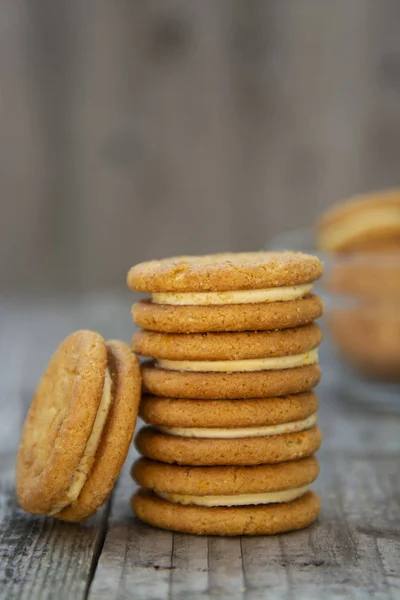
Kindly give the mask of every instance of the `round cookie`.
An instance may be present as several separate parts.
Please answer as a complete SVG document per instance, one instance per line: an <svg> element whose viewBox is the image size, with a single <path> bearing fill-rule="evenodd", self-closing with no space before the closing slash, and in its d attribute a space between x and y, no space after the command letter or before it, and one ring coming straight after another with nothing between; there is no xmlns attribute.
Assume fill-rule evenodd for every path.
<svg viewBox="0 0 400 600"><path fill-rule="evenodd" d="M67 337L54 354L37 389L25 422L18 454L16 479L17 497L23 509L34 514L46 514L69 520L77 520L93 513L106 498L119 472L118 466L125 457L132 437L140 396L140 375L138 362L126 345L118 342L110 342L107 346L99 334L88 331L79 331ZM115 433L114 446L105 453L102 436L107 437L109 431ZM106 468L109 473L104 477L95 475ZM97 457L105 462L97 466ZM120 425L116 431L115 422Z"/></svg>
<svg viewBox="0 0 400 600"><path fill-rule="evenodd" d="M300 432L269 436L227 439L208 439L180 437L163 433L149 427L143 428L138 434L135 441L137 450L146 457L157 461L197 466L232 465L253 465L289 461L309 456L318 450L321 442L321 431L315 426Z"/></svg>
<svg viewBox="0 0 400 600"><path fill-rule="evenodd" d="M310 484L317 478L319 471L318 460L313 456L299 460L275 464L237 467L231 466L195 467L167 464L141 457L132 467L131 474L133 478L141 487L162 492L196 496L254 494L266 492L274 492L296 488Z"/></svg>
<svg viewBox="0 0 400 600"><path fill-rule="evenodd" d="M276 357L302 354L318 346L322 339L322 332L314 322L302 327L277 331L253 331L230 333L178 334L159 333L142 330L137 331L132 337L132 346L134 351L144 356L160 359L202 361L225 360L235 360L270 357Z"/></svg>
<svg viewBox="0 0 400 600"><path fill-rule="evenodd" d="M142 397L139 414L146 423L156 426L173 427L223 427L227 428L264 426L306 419L318 410L318 398L312 391L281 397L243 399L239 401L235 400L207 400L166 398L148 395Z"/></svg>
<svg viewBox="0 0 400 600"><path fill-rule="evenodd" d="M320 317L323 312L323 302L317 295L310 294L304 298L285 302L214 305L178 306L156 304L148 300L139 301L132 306L132 316L137 325L147 330L171 333L191 333L235 331L270 330L292 328L306 324Z"/></svg>
<svg viewBox="0 0 400 600"><path fill-rule="evenodd" d="M77 500L55 516L60 519L68 521L79 521L96 512L109 496L119 475L129 451L135 429L140 399L141 389L140 368L137 358L126 344L118 341L108 341L106 344L108 356L108 363L113 382L113 400L104 429L101 436L95 459L84 486Z"/></svg>
<svg viewBox="0 0 400 600"><path fill-rule="evenodd" d="M216 507L186 506L172 503L157 496L153 493L141 490L133 496L131 503L132 508L138 518L151 525L165 529L200 535L222 535L226 536L275 534L307 527L317 518L320 510L320 503L317 495L313 492L308 492L298 499L287 503L253 506L227 507Z"/></svg>
<svg viewBox="0 0 400 600"><path fill-rule="evenodd" d="M55 505L60 506L68 502L67 493L71 483L72 476L78 467L94 424L103 392L105 372L107 365L107 353L104 341L99 334L88 331L80 331L71 335L64 340L53 356L37 389L25 422L18 454L16 483L19 502L24 509L33 513L49 513Z"/></svg>
<svg viewBox="0 0 400 600"><path fill-rule="evenodd" d="M322 217L317 227L318 239L318 246L323 250L335 252L367 252L400 250L400 190L393 189L369 193L352 198L347 201L337 204Z"/></svg>
<svg viewBox="0 0 400 600"><path fill-rule="evenodd" d="M310 390L320 382L320 369L318 364L303 366L295 368L272 371L240 372L225 373L221 372L187 372L167 370L156 367L152 361L146 361L142 366L142 375L144 391L153 395L181 398L217 399L259 398L294 394Z"/></svg>
<svg viewBox="0 0 400 600"><path fill-rule="evenodd" d="M263 289L273 287L293 286L312 282L320 277L323 269L322 264L318 258L307 254L291 252L252 252L248 253L230 253L200 256L186 256L169 258L141 263L131 268L127 277L128 287L136 291L147 292L209 292Z"/></svg>

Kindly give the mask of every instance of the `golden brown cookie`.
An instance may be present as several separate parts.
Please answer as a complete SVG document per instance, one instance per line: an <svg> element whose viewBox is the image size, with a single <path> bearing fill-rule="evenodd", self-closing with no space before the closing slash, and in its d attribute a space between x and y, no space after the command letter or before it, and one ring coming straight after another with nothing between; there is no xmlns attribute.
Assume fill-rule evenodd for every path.
<svg viewBox="0 0 400 600"><path fill-rule="evenodd" d="M318 460L312 456L304 459L276 464L237 467L231 466L195 467L167 464L145 458L138 459L132 467L131 474L134 479L141 487L166 493L199 496L210 496L253 494L268 492L274 492L296 488L310 484L317 478L319 471Z"/></svg>
<svg viewBox="0 0 400 600"><path fill-rule="evenodd" d="M394 381L400 381L400 307L399 303L381 302L376 302L369 305L361 305L353 308L338 310L331 310L327 322L333 340L337 345L344 358L367 378Z"/></svg>
<svg viewBox="0 0 400 600"><path fill-rule="evenodd" d="M375 252L400 250L400 190L393 189L374 192L358 196L336 205L323 216L318 225L318 245L320 249L333 252Z"/></svg>
<svg viewBox="0 0 400 600"><path fill-rule="evenodd" d="M310 390L320 382L320 370L318 364L314 364L295 368L271 371L221 373L211 372L183 372L164 369L154 366L153 361L146 361L142 367L142 376L145 392L155 395L180 398L215 399L260 398L293 394Z"/></svg>
<svg viewBox="0 0 400 600"><path fill-rule="evenodd" d="M318 346L322 339L322 334L320 329L314 322L302 327L277 331L255 331L228 333L178 334L159 333L142 330L137 331L132 337L132 346L134 351L144 356L160 359L202 361L225 360L235 360L255 358L275 357L301 354Z"/></svg>
<svg viewBox="0 0 400 600"><path fill-rule="evenodd" d="M235 400L206 400L167 398L148 395L143 396L140 407L140 415L146 423L156 426L173 427L224 427L228 428L241 427L251 427L298 421L308 418L318 410L318 399L313 391L288 396L267 398L258 398Z"/></svg>
<svg viewBox="0 0 400 600"><path fill-rule="evenodd" d="M313 282L322 275L322 264L317 257L301 253L289 252L253 252L251 253L231 253L200 256L186 256L170 258L141 263L131 268L127 277L128 286L135 291L148 292L210 292L263 289L272 287L291 286Z"/></svg>
<svg viewBox="0 0 400 600"><path fill-rule="evenodd" d="M132 438L140 396L140 375L138 361L127 346L119 342L110 342L107 346L101 336L91 331L79 331L67 337L54 354L36 392L25 422L18 454L16 483L18 499L23 509L30 513L53 515L66 520L78 520L92 514L106 498L118 474ZM105 448L105 442L113 433L113 444Z"/></svg>
<svg viewBox="0 0 400 600"><path fill-rule="evenodd" d="M137 325L147 330L174 333L193 333L227 331L271 330L291 328L303 325L320 317L323 312L323 303L317 295L308 295L301 299L284 302L215 305L177 306L156 304L148 300L139 301L132 306L132 315Z"/></svg>
<svg viewBox="0 0 400 600"><path fill-rule="evenodd" d="M106 423L101 435L94 462L77 501L66 508L55 516L60 519L71 521L79 521L94 513L106 500L110 494L123 466L131 444L136 422L140 400L141 384L139 364L136 357L130 350L127 345L119 341L107 341L108 365L113 382L112 395L112 402Z"/></svg>
<svg viewBox="0 0 400 600"><path fill-rule="evenodd" d="M300 432L266 436L231 439L204 439L181 437L166 434L149 427L143 428L136 437L136 447L141 454L154 460L169 463L176 463L184 465L203 466L226 465L252 465L282 462L306 457L311 455L318 450L321 442L321 431L315 426L307 430Z"/></svg>
<svg viewBox="0 0 400 600"><path fill-rule="evenodd" d="M303 528L311 524L317 518L320 508L320 502L315 492L308 492L300 498L292 502L276 504L253 506L227 507L206 507L176 504L163 499L150 492L141 490L132 497L131 505L138 518L147 523L161 528L200 535L223 535L227 536L246 535L259 535L274 534Z"/></svg>

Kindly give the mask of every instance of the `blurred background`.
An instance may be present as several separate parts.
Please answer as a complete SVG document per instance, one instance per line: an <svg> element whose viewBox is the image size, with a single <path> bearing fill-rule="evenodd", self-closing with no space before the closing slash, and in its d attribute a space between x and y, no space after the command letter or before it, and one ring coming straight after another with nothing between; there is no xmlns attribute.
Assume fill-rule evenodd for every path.
<svg viewBox="0 0 400 600"><path fill-rule="evenodd" d="M1 181L0 260L0 290L6 295L78 291L98 291L124 287L126 270L137 261L176 254L263 248L273 234L309 225L331 203L359 191L400 184L400 2L391 0L82 0L0 0L0 175Z"/></svg>
<svg viewBox="0 0 400 600"><path fill-rule="evenodd" d="M134 296L124 284L128 268L139 261L177 254L251 250L280 245L294 247L290 231L313 226L316 218L331 204L359 192L400 185L400 2L396 0L0 0L0 174L1 190L0 245L0 438L3 448L13 447L33 390L55 348L69 332L85 327L130 342L133 326L130 309ZM361 385L358 376L343 375L330 349L334 348L326 334L320 358L324 385L339 384L355 397L383 406L383 386ZM394 338L395 370L400 375L400 310L397 302L387 325L386 307L379 311L375 329L360 322L367 335L355 348L385 352L387 340ZM388 405L399 411L399 386L388 391ZM346 397L340 393L324 396L323 406ZM357 431L359 414L350 426ZM353 327L344 329L353 340ZM341 361L347 370L348 355ZM377 432L385 439L385 428Z"/></svg>

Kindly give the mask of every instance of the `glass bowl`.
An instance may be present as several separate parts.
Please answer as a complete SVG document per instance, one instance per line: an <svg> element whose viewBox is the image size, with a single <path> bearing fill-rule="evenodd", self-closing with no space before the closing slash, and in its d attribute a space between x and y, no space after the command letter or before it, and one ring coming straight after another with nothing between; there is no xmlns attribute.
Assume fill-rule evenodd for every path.
<svg viewBox="0 0 400 600"><path fill-rule="evenodd" d="M400 413L400 254L387 255L383 253L340 255L328 254L315 250L313 230L302 229L276 236L268 244L268 250L296 250L318 255L324 263L324 277L315 284L315 292L322 297L325 307L324 315L320 323L324 336L320 357L324 382L339 389L342 397L375 410Z"/></svg>

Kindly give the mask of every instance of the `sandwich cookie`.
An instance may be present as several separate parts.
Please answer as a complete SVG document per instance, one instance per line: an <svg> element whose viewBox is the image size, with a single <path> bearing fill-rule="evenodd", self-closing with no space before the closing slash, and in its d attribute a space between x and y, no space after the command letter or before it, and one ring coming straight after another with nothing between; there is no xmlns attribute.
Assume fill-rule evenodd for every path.
<svg viewBox="0 0 400 600"><path fill-rule="evenodd" d="M277 370L264 370L241 372L209 372L179 371L157 367L153 361L146 361L142 366L142 375L144 391L154 395L180 398L221 399L259 398L301 393L312 389L319 383L321 375L319 365L312 363L317 361L317 357L312 355L311 363L296 367Z"/></svg>
<svg viewBox="0 0 400 600"><path fill-rule="evenodd" d="M159 333L141 330L137 331L132 338L132 346L134 351L144 356L157 359L157 365L175 370L206 371L228 371L261 370L270 368L275 369L282 363L283 368L290 368L292 359L295 367L308 354L311 358L317 355L314 351L322 340L322 334L320 329L314 322L302 327L277 331L258 331L226 333L180 334Z"/></svg>
<svg viewBox="0 0 400 600"><path fill-rule="evenodd" d="M314 281L322 275L322 263L315 257L300 253L285 252L281 253L256 252L241 254L224 254L196 257L181 257L143 263L135 266L128 273L127 284L132 290L152 293L151 300L139 302L133 306L133 316L138 325L148 330L183 333L193 332L263 330L297 326L311 321L322 314L322 302L311 294Z"/></svg>
<svg viewBox="0 0 400 600"><path fill-rule="evenodd" d="M335 206L324 215L318 224L317 241L320 249L331 252L388 252L400 250L400 190L394 189L370 193L352 198Z"/></svg>
<svg viewBox="0 0 400 600"><path fill-rule="evenodd" d="M321 432L311 418L305 428L287 433L277 433L272 430L267 435L264 430L260 435L256 435L236 437L197 437L177 435L166 433L151 427L145 427L138 434L135 441L137 450L144 456L161 462L195 466L236 465L254 465L284 462L310 456L319 449L321 441Z"/></svg>
<svg viewBox="0 0 400 600"><path fill-rule="evenodd" d="M318 477L319 467L316 457L310 457L302 459L279 464L236 467L232 466L200 467L191 467L167 464L144 458L139 459L132 467L131 474L136 483L143 488L154 491L158 495L172 502L183 504L193 504L201 506L232 506L265 504L290 501L306 493L309 485Z"/></svg>
<svg viewBox="0 0 400 600"><path fill-rule="evenodd" d="M102 505L109 495L123 465L133 436L140 398L141 383L139 365L137 359L126 345L117 341L105 342L99 334L88 331L79 331L66 338L54 354L36 391L25 422L18 454L16 479L17 497L22 508L30 513L47 515L68 521L78 521L91 515Z"/></svg>
<svg viewBox="0 0 400 600"><path fill-rule="evenodd" d="M227 331L272 330L290 328L300 326L319 318L323 313L323 302L316 294L310 294L302 299L289 302L260 303L229 305L179 306L159 305L149 300L139 301L132 306L132 316L137 325L145 329L160 332L193 333Z"/></svg>
<svg viewBox="0 0 400 600"><path fill-rule="evenodd" d="M211 428L215 431L225 429L232 431L242 428L248 429L304 421L315 415L318 409L318 399L313 391L293 395L271 398L259 398L235 400L206 400L169 398L146 395L142 397L139 414L146 423L165 431L169 428L204 429Z"/></svg>
<svg viewBox="0 0 400 600"><path fill-rule="evenodd" d="M134 350L142 355L155 357L156 361L143 364L143 378L145 388L152 394L173 396L187 398L219 398L262 397L301 392L312 388L317 382L319 375L317 346L321 343L322 335L317 324L311 323L302 327L277 331L262 331L248 332L192 334L171 334L150 332L141 330L134 335L132 342Z"/></svg>
<svg viewBox="0 0 400 600"><path fill-rule="evenodd" d="M209 438L228 439L258 437L303 431L312 427L317 424L317 416L318 400L314 393L309 392L281 398L269 398L242 400L198 400L172 399L158 398L154 396L145 396L142 402L141 415L145 422L162 432L172 435L193 438Z"/></svg>
<svg viewBox="0 0 400 600"><path fill-rule="evenodd" d="M145 490L139 490L132 498L131 505L138 518L151 525L165 529L200 535L222 535L226 536L247 535L264 535L281 533L306 527L316 520L320 510L320 502L318 496L313 492L309 491L294 501L252 506L220 506L212 507L193 505L184 505L166 500L160 497L153 492Z"/></svg>

